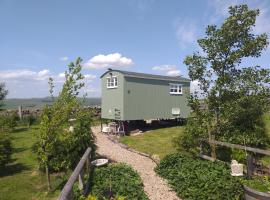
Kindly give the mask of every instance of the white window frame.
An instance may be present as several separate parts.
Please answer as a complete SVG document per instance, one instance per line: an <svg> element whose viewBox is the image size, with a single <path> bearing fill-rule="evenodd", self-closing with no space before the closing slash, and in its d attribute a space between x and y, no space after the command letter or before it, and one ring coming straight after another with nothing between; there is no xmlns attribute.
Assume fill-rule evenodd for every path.
<svg viewBox="0 0 270 200"><path fill-rule="evenodd" d="M109 76L111 77L107 77L107 88L111 88L109 89L113 88L117 88L118 87L118 83L117 76Z"/></svg>
<svg viewBox="0 0 270 200"><path fill-rule="evenodd" d="M170 83L170 94L183 94L183 91L182 84L180 84Z"/></svg>

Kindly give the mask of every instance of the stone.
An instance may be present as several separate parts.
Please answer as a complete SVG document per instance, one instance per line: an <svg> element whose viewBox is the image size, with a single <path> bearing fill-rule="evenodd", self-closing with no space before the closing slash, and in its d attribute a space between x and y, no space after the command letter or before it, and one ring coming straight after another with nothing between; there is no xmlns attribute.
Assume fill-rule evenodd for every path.
<svg viewBox="0 0 270 200"><path fill-rule="evenodd" d="M236 160L232 160L231 165L231 175L234 176L243 176L243 164L238 163Z"/></svg>

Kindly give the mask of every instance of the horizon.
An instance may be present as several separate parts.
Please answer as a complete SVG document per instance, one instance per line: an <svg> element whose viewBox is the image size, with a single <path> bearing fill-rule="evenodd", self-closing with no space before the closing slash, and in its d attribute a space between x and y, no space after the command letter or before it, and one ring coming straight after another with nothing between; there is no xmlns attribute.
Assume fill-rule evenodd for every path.
<svg viewBox="0 0 270 200"><path fill-rule="evenodd" d="M266 33L270 36L270 2L266 0L256 1L233 0L225 1L215 0L201 1L180 1L174 0L169 3L164 1L144 0L90 1L82 1L78 4L72 1L59 0L39 1L30 0L26 2L12 0L8 1L0 1L0 23L2 28L0 52L0 82L5 82L9 93L6 99L14 99L43 98L49 95L48 78L53 77L55 81L55 95L58 93L64 81L64 74L67 64L79 57L83 58L83 68L82 72L85 76L86 86L81 93L87 93L88 98L101 98L100 76L109 68L161 75L176 76L180 75L189 78L187 68L183 63L184 58L196 51L201 51L198 46L196 40L205 36L205 29L207 25L212 24L220 25L228 15L228 6L239 4L247 4L250 9L260 9L261 13L256 22L256 26L253 31L256 34ZM252 66L257 65L270 69L269 63L270 49L269 45L260 58L247 58L242 62L242 66ZM198 90L198 82L194 81L191 84L191 91Z"/></svg>

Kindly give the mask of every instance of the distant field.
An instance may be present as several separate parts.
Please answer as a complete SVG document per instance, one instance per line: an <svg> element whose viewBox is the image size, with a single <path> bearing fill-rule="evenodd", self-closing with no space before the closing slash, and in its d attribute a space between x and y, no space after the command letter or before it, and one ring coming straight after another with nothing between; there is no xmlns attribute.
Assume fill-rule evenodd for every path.
<svg viewBox="0 0 270 200"><path fill-rule="evenodd" d="M162 128L146 132L141 135L135 136L126 136L121 138L120 141L125 144L137 150L151 155L155 154L162 158L166 155L169 154L176 152L176 150L172 143L173 138L177 136L183 132L184 126L176 126L178 127Z"/></svg>
<svg viewBox="0 0 270 200"><path fill-rule="evenodd" d="M50 105L52 103L51 98L47 97L45 98L38 98L20 99L7 99L2 102L3 106L3 109L16 109L21 105L25 108L42 108L45 104L49 104ZM101 105L101 99L99 98L86 98L86 100L85 105L88 106L97 105Z"/></svg>

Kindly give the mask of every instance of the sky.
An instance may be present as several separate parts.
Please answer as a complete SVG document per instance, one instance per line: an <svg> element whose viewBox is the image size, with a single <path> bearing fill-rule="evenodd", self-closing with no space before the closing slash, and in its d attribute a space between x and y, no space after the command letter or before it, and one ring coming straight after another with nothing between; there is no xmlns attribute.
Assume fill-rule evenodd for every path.
<svg viewBox="0 0 270 200"><path fill-rule="evenodd" d="M67 65L78 57L83 58L83 70L86 86L81 93L87 93L87 97L100 97L100 76L109 68L148 73L174 76L179 75L188 77L187 67L183 63L184 58L199 50L196 40L204 36L206 26L210 24L220 25L228 15L228 6L244 3L248 4L250 8L258 8L262 12L257 19L256 26L253 31L257 34L266 33L270 36L270 1L266 0L241 1L237 0L181 0L91 0L23 0L0 0L0 82L4 82L9 92L7 98L21 98L44 97L49 96L48 81L49 76L54 79L56 87L56 97L64 80L63 72L67 69ZM269 46L260 58L248 60L249 66L260 65L265 68L269 68L270 48ZM197 88L197 81L191 83L191 91Z"/></svg>

